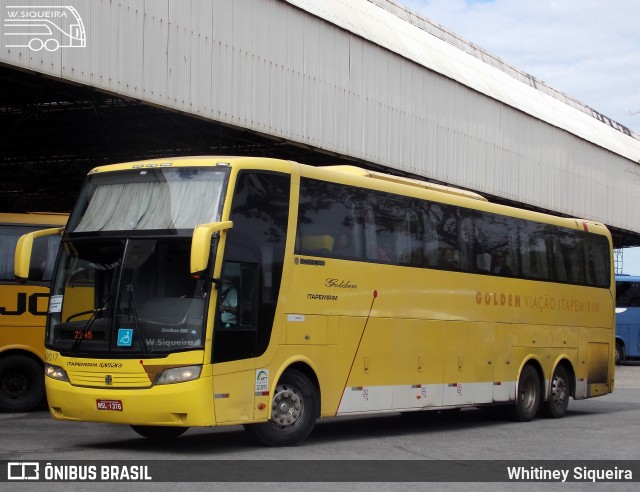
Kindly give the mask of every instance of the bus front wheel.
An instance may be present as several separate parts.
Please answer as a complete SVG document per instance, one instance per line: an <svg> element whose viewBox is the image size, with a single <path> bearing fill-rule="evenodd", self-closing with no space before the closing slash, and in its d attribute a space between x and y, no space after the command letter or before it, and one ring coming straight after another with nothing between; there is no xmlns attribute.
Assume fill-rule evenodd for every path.
<svg viewBox="0 0 640 492"><path fill-rule="evenodd" d="M22 412L31 410L42 402L45 394L43 369L40 363L28 356L15 354L0 358L0 411L9 412Z"/></svg>
<svg viewBox="0 0 640 492"><path fill-rule="evenodd" d="M543 411L544 415L553 418L559 418L564 416L567 412L571 390L570 389L569 377L567 371L562 365L558 365L555 370L552 377L549 398L543 405Z"/></svg>
<svg viewBox="0 0 640 492"><path fill-rule="evenodd" d="M315 425L319 411L319 399L317 391L314 385L304 374L297 370L291 368L283 374L277 385L272 399L271 418L268 422L257 424L247 424L244 428L260 442L268 446L286 446L300 443L310 434Z"/></svg>
<svg viewBox="0 0 640 492"><path fill-rule="evenodd" d="M155 426L131 425L131 428L137 433L143 437L158 440L165 440L177 438L188 430L188 427Z"/></svg>
<svg viewBox="0 0 640 492"><path fill-rule="evenodd" d="M526 365L521 372L518 384L516 397L517 399L515 405L509 407L509 416L512 420L520 422L526 422L532 420L536 415L540 406L541 396L540 379L538 374L534 367L530 365Z"/></svg>

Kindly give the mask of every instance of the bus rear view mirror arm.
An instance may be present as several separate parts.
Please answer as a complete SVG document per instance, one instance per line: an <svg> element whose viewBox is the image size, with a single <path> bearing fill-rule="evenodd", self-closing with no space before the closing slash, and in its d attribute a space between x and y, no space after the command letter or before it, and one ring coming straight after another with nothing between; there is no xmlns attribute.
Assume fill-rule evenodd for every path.
<svg viewBox="0 0 640 492"><path fill-rule="evenodd" d="M197 274L206 270L210 254L212 250L212 239L215 234L232 228L234 224L230 221L201 224L195 227L192 241L190 263L190 270L192 274Z"/></svg>
<svg viewBox="0 0 640 492"><path fill-rule="evenodd" d="M18 282L27 282L29 275L33 245L35 239L41 237L55 235L61 235L64 230L64 227L58 227L35 231L24 235L19 238L15 251L14 264L14 274Z"/></svg>

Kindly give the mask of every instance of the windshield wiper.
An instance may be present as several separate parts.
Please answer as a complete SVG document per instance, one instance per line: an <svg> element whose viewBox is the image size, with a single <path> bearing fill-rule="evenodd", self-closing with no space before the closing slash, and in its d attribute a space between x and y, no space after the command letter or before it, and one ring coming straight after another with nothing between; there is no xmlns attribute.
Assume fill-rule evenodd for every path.
<svg viewBox="0 0 640 492"><path fill-rule="evenodd" d="M98 308L94 309L91 316L87 322L80 331L78 338L76 338L70 350L74 353L76 352L81 344L84 340L86 335L97 318L97 313L103 311L106 307L109 300L109 294L107 294L100 303ZM88 312L83 313L78 314L88 314Z"/></svg>

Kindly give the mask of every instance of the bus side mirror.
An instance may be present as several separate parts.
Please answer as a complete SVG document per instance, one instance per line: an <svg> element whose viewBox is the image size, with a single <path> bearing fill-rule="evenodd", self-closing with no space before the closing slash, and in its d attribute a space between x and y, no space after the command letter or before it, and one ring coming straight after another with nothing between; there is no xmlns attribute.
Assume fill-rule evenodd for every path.
<svg viewBox="0 0 640 492"><path fill-rule="evenodd" d="M18 282L26 282L29 278L29 274L34 240L37 238L46 236L62 234L64 227L60 227L56 228L53 228L38 230L24 235L19 238L15 251L14 262L14 274Z"/></svg>
<svg viewBox="0 0 640 492"><path fill-rule="evenodd" d="M191 249L190 270L192 274L196 274L206 270L211 250L211 243L213 235L217 232L231 229L234 224L230 221L202 224L196 226L194 230Z"/></svg>

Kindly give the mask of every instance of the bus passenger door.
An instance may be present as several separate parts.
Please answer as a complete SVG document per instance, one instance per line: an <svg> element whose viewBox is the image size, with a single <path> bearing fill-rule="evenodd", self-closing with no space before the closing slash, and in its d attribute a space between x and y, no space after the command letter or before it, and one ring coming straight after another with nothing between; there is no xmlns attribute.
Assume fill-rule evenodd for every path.
<svg viewBox="0 0 640 492"><path fill-rule="evenodd" d="M214 402L217 422L242 422L251 420L253 416L255 377L255 360L257 344L257 264L242 262L225 262L221 277L221 283L217 288L217 306L215 311L213 352L214 370Z"/></svg>
<svg viewBox="0 0 640 492"><path fill-rule="evenodd" d="M290 186L290 175L273 172L253 171L240 171L237 177L229 218L234 225L226 235L224 258L221 274L222 285L218 287L215 313L212 353L216 418L221 422L239 422L254 418L256 398L262 403L271 401L263 389L269 385L269 373L261 367L256 367L256 361L269 347L279 297L288 229ZM262 411L258 418L266 419L269 411ZM228 309L237 300L237 310ZM236 289L235 297L229 288Z"/></svg>

